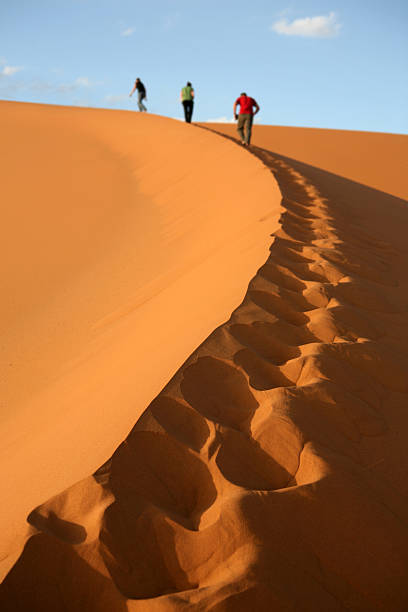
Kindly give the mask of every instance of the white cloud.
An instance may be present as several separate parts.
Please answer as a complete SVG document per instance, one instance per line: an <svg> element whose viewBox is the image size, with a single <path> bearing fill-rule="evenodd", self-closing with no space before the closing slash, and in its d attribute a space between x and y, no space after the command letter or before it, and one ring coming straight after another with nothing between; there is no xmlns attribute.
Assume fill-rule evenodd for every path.
<svg viewBox="0 0 408 612"><path fill-rule="evenodd" d="M88 88L103 84L99 81L91 82L88 77L79 77L71 83L61 84L56 87L56 91L59 93L65 93L69 92L74 91L80 88Z"/></svg>
<svg viewBox="0 0 408 612"><path fill-rule="evenodd" d="M69 83L56 83L40 78L28 80L10 79L4 77L0 69L0 88L3 94L9 92L15 93L21 91L30 91L36 94L57 94L66 95L71 94L84 95L88 95L88 92L92 87L103 84L102 82L91 82L88 77L80 77ZM81 106L83 101L81 97Z"/></svg>
<svg viewBox="0 0 408 612"><path fill-rule="evenodd" d="M341 24L337 21L337 16L334 12L330 12L327 16L320 16L300 18L294 20L290 22L284 18L279 20L272 25L271 29L279 34L291 36L295 36L319 38L330 38L336 36L339 32L341 28Z"/></svg>
<svg viewBox="0 0 408 612"><path fill-rule="evenodd" d="M52 94L56 88L54 85L49 82L45 80L35 79L28 83L26 87L27 88L33 91L41 93L47 93L51 92Z"/></svg>
<svg viewBox="0 0 408 612"><path fill-rule="evenodd" d="M118 104L123 102L127 100L129 100L129 96L124 94L120 94L122 95L106 95L104 99L105 99L105 101L111 104Z"/></svg>
<svg viewBox="0 0 408 612"><path fill-rule="evenodd" d="M92 83L89 81L88 77L79 77L74 81L74 85L86 87L88 87L92 86Z"/></svg>
<svg viewBox="0 0 408 612"><path fill-rule="evenodd" d="M120 35L123 37L127 37L132 35L135 31L136 30L134 27L130 27L121 31Z"/></svg>
<svg viewBox="0 0 408 612"><path fill-rule="evenodd" d="M13 66L5 65L1 72L1 74L5 76L9 76L13 75L18 72L24 69L23 68L22 66Z"/></svg>
<svg viewBox="0 0 408 612"><path fill-rule="evenodd" d="M202 122L207 123L233 123L236 121L232 118L229 118L225 116L223 116L221 117L212 119L208 119Z"/></svg>

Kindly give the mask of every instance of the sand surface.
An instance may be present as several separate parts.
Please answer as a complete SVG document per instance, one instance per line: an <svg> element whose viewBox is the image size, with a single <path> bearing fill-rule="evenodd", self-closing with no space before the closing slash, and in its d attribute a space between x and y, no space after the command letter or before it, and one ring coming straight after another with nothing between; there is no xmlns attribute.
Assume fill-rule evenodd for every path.
<svg viewBox="0 0 408 612"><path fill-rule="evenodd" d="M267 256L271 232L278 224L280 193L271 175L256 158L251 158L231 143L196 127L149 115L24 104L1 103L2 192L1 259L2 299L0 305L2 328L0 351L1 395L0 461L8 503L0 505L0 559L9 567L11 551L17 551L21 530L32 507L92 472L111 455L154 396L161 390L185 359L243 299L249 279Z"/></svg>
<svg viewBox="0 0 408 612"><path fill-rule="evenodd" d="M10 220L3 239L13 264L2 262L8 297L1 306L5 328L2 363L9 366L4 379L0 462L7 501L2 508L2 555L5 574L16 560L29 533L26 547L0 588L0 600L5 610L88 610L92 611L241 610L407 610L408 549L407 367L408 305L407 188L400 173L401 156L407 154L407 137L291 128L256 127L252 153L211 132L158 117L128 113L9 104L2 104L7 167L3 206Z"/></svg>
<svg viewBox="0 0 408 612"><path fill-rule="evenodd" d="M408 182L406 177L408 172L407 149L407 135L339 130L330 130L315 128L301 128L259 125L255 124L253 130L252 145L298 160L390 194L404 199L408 199ZM203 126L234 138L237 137L235 124L204 123Z"/></svg>

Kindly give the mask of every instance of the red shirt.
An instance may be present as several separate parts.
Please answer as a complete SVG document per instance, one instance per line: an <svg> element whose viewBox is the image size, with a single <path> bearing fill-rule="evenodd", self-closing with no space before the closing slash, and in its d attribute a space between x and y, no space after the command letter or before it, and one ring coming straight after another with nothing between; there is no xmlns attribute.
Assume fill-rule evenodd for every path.
<svg viewBox="0 0 408 612"><path fill-rule="evenodd" d="M253 113L253 107L257 105L256 101L252 98L248 96L240 96L236 101L236 105L240 104L240 109L239 114L248 114L252 115Z"/></svg>

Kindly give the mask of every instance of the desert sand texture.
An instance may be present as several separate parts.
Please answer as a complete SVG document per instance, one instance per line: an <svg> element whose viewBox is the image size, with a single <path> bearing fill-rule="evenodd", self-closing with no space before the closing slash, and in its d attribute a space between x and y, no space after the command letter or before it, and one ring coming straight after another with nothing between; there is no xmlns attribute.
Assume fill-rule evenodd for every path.
<svg viewBox="0 0 408 612"><path fill-rule="evenodd" d="M408 143L399 136L374 135L379 146L374 156L365 140L372 135L321 130L305 144L305 131L288 128L287 149L278 151L272 136L275 128L258 126L250 152L207 130L176 124L168 130L189 130L188 139L197 143L198 157L203 153L202 132L210 139L208 147L230 147L207 165L224 175L236 151L239 174L228 187L253 192L263 180L270 219L245 224L247 231L261 227L257 241L270 231L268 255L250 282L243 302L195 349L142 414L134 408L134 428L99 470L73 484L75 456L81 454L81 441L65 449L72 485L62 492L64 473L29 474L31 478L58 484L49 500L31 504L28 520L32 533L20 558L2 583L1 600L5 610L165 611L170 610L406 611L408 604L406 581L408 562L407 353L408 325L407 231L408 211L403 179L395 169L402 161L389 153L397 150L406 156ZM145 352L143 363L134 358L133 388L135 405L140 393L139 371L147 378L158 366L156 354ZM82 439L97 432L103 439L116 437L98 426L98 410L81 403L81 412L88 425ZM106 113L114 121L132 122L158 124L157 137L163 138L163 118ZM91 367L101 367L89 357L75 364L78 387L85 385ZM117 381L106 354L105 385L112 389ZM116 403L108 427L114 429L122 418L122 406ZM82 455L97 455L102 441L95 436ZM110 334L117 335L131 313L123 311ZM221 286L225 278L218 275L220 258L207 262ZM38 442L48 443L54 458L53 433L50 428ZM51 391L70 393L70 406L77 397L67 384ZM14 497L22 504L25 489L21 480ZM67 109L66 113L84 113L98 117L99 112ZM254 200L245 196L242 205L253 210ZM197 318L206 318L207 295ZM53 411L67 411L61 397ZM25 440L15 441L23 458ZM370 161L360 156L364 149L370 150ZM86 398L89 403L97 390L89 389ZM242 174L253 163L253 174ZM103 405L109 411L110 396ZM175 146L173 135L168 150Z"/></svg>
<svg viewBox="0 0 408 612"><path fill-rule="evenodd" d="M253 129L252 144L256 146L309 164L403 199L408 199L407 162L407 135L372 132L361 132L349 130L331 130L315 128L257 125L256 120ZM204 123L203 126L236 139L236 124Z"/></svg>
<svg viewBox="0 0 408 612"><path fill-rule="evenodd" d="M214 134L168 119L135 113L46 106L2 102L0 118L2 135L1 314L1 428L0 462L6 499L0 506L0 556L3 574L21 551L26 533L26 519L31 510L48 498L95 471L113 452L145 409L187 357L216 326L228 319L232 310L242 301L250 278L267 257L271 231L278 225L280 193L272 176L262 163Z"/></svg>

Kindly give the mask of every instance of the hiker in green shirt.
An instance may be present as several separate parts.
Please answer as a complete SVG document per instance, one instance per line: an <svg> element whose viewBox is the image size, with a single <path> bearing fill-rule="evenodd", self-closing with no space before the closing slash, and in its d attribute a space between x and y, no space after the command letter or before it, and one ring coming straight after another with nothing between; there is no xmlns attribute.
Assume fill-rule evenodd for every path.
<svg viewBox="0 0 408 612"><path fill-rule="evenodd" d="M184 108L185 118L185 122L191 123L192 113L193 113L194 97L194 90L192 86L191 82L187 82L186 86L182 88L180 97Z"/></svg>

